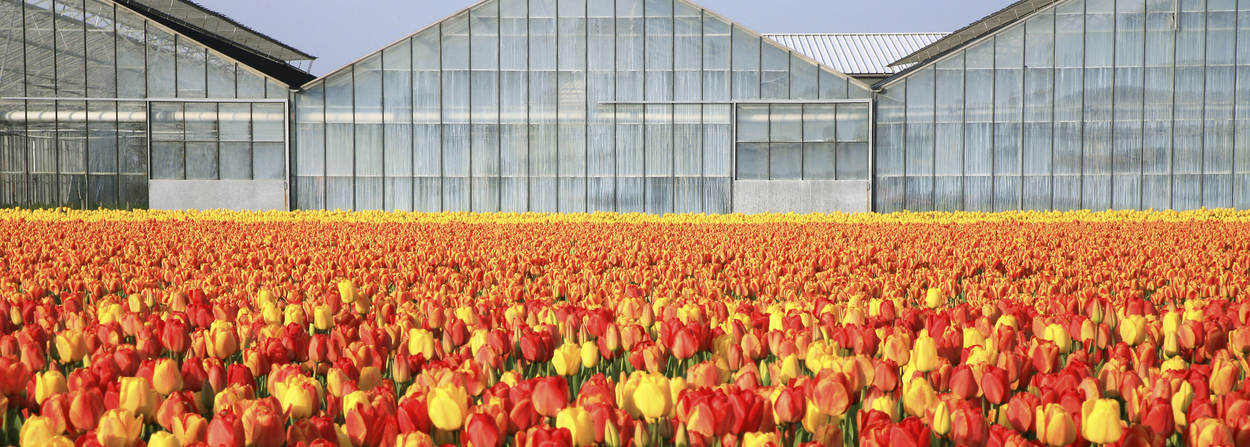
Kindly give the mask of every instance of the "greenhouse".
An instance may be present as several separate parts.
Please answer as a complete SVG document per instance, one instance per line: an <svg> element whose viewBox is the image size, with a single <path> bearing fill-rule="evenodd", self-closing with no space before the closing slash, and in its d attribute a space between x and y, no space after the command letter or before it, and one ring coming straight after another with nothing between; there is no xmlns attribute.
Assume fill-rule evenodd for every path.
<svg viewBox="0 0 1250 447"><path fill-rule="evenodd" d="M485 0L319 78L305 72L312 56L184 0L0 0L0 206L185 208L696 213L1057 209L1250 208L1250 4L1228 0L1020 0L953 33L762 35L686 0Z"/></svg>

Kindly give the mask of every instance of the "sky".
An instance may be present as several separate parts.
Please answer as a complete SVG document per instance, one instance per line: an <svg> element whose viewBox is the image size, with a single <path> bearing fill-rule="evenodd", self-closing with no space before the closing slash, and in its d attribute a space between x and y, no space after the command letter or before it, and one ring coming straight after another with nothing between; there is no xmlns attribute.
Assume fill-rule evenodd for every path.
<svg viewBox="0 0 1250 447"><path fill-rule="evenodd" d="M197 0L200 4L293 47L318 57L310 71L319 77L477 2L468 0ZM698 4L760 33L901 32L952 32L1010 4L1011 0L694 0Z"/></svg>

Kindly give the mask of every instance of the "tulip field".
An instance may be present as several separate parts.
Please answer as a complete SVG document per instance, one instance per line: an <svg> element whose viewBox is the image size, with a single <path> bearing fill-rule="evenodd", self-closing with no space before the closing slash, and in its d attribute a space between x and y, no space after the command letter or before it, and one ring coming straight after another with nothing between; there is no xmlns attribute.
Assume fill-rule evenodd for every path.
<svg viewBox="0 0 1250 447"><path fill-rule="evenodd" d="M0 212L0 444L23 446L530 446L757 446L1250 445L1250 212L1228 211L702 216L290 212L6 210Z"/></svg>

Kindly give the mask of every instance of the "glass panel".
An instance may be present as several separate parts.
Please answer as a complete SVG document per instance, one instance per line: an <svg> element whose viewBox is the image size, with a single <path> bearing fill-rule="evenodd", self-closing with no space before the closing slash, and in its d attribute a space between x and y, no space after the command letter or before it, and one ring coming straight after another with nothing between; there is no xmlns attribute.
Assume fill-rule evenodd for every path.
<svg viewBox="0 0 1250 447"><path fill-rule="evenodd" d="M767 143L738 143L737 148L736 164L737 166L737 178L743 180L768 179L769 173L769 148Z"/></svg>
<svg viewBox="0 0 1250 447"><path fill-rule="evenodd" d="M813 104L802 106L803 110L803 141L808 142L832 142L836 141L835 129L836 111L836 105Z"/></svg>
<svg viewBox="0 0 1250 447"><path fill-rule="evenodd" d="M234 97L236 93L235 84L236 72L236 68L235 64L212 52L209 52L207 62L207 96L214 98L227 98Z"/></svg>
<svg viewBox="0 0 1250 447"><path fill-rule="evenodd" d="M117 97L117 88L115 31L113 6L100 0L85 0L86 16L85 24L86 34L86 67L87 97ZM106 181L111 185L109 191L110 201L115 207L116 195L116 178ZM0 7L0 15L20 19L20 14L6 14L4 7ZM4 39L5 29L4 19L0 19L0 40ZM12 62L0 62L5 68L0 68L4 72ZM0 95L4 92L3 81L0 81ZM4 51L0 49L0 58L4 57ZM7 73L0 76L8 77ZM93 178L92 185L96 183Z"/></svg>
<svg viewBox="0 0 1250 447"><path fill-rule="evenodd" d="M770 178L774 180L797 180L802 178L803 155L802 144L792 143L774 143L770 145L769 164Z"/></svg>
<svg viewBox="0 0 1250 447"><path fill-rule="evenodd" d="M765 105L743 105L738 107L737 118L737 141L760 142L769 142L769 106Z"/></svg>
<svg viewBox="0 0 1250 447"><path fill-rule="evenodd" d="M145 24L142 18L134 14L119 10L117 16L116 28L117 80L117 93L119 97L146 97L146 80L145 53L146 45ZM144 201L146 204L146 185L144 191Z"/></svg>
<svg viewBox="0 0 1250 447"><path fill-rule="evenodd" d="M54 62L56 70L57 95L63 97L85 97L86 74L85 69L86 60L85 55L84 12L82 8L82 1L66 1L62 0L55 2L55 27L56 33L55 40L56 54L55 61L32 61L36 63L43 63ZM63 196L67 191L62 191ZM76 179L81 182L85 180Z"/></svg>
<svg viewBox="0 0 1250 447"><path fill-rule="evenodd" d="M869 152L867 143L838 143L836 147L836 160L835 164L836 168L835 176L837 180L868 180L868 160Z"/></svg>
<svg viewBox="0 0 1250 447"><path fill-rule="evenodd" d="M768 141L775 142L799 142L803 140L803 106L799 105L772 105L768 120L770 127Z"/></svg>
<svg viewBox="0 0 1250 447"><path fill-rule="evenodd" d="M732 34L733 44L732 58L733 72L733 99L752 99L760 97L760 59L761 55L760 48L761 40L747 31L735 26Z"/></svg>
<svg viewBox="0 0 1250 447"><path fill-rule="evenodd" d="M806 143L803 147L803 178L809 180L831 180L835 179L835 145L831 143Z"/></svg>
<svg viewBox="0 0 1250 447"><path fill-rule="evenodd" d="M253 168L253 175L256 180L280 180L285 178L285 160L284 145L281 143L258 143L254 145L253 156L254 163Z"/></svg>
<svg viewBox="0 0 1250 447"><path fill-rule="evenodd" d="M788 99L790 91L789 85L790 59L789 52L770 43L763 43L762 48L761 97L772 99Z"/></svg>
<svg viewBox="0 0 1250 447"><path fill-rule="evenodd" d="M499 66L499 29L500 25L499 16L499 2L486 2L470 10L470 33L471 37L470 62L472 70L496 70Z"/></svg>
<svg viewBox="0 0 1250 447"><path fill-rule="evenodd" d="M197 98L202 98L206 96L206 50L182 36L177 36L176 40L177 44L176 54L177 72L177 91L178 97Z"/></svg>
<svg viewBox="0 0 1250 447"><path fill-rule="evenodd" d="M175 85L175 36L154 26L149 26L147 30L147 88L149 97L163 97L168 98L176 96Z"/></svg>

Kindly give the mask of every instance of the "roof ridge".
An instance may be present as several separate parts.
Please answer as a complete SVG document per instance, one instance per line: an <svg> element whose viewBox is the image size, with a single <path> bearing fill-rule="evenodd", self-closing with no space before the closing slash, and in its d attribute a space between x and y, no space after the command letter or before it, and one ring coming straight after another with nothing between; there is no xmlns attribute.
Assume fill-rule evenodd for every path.
<svg viewBox="0 0 1250 447"><path fill-rule="evenodd" d="M947 32L873 32L845 33L831 32L829 33L763 33L763 35L772 36L839 36L844 35L848 36L853 35L944 35L951 34Z"/></svg>

